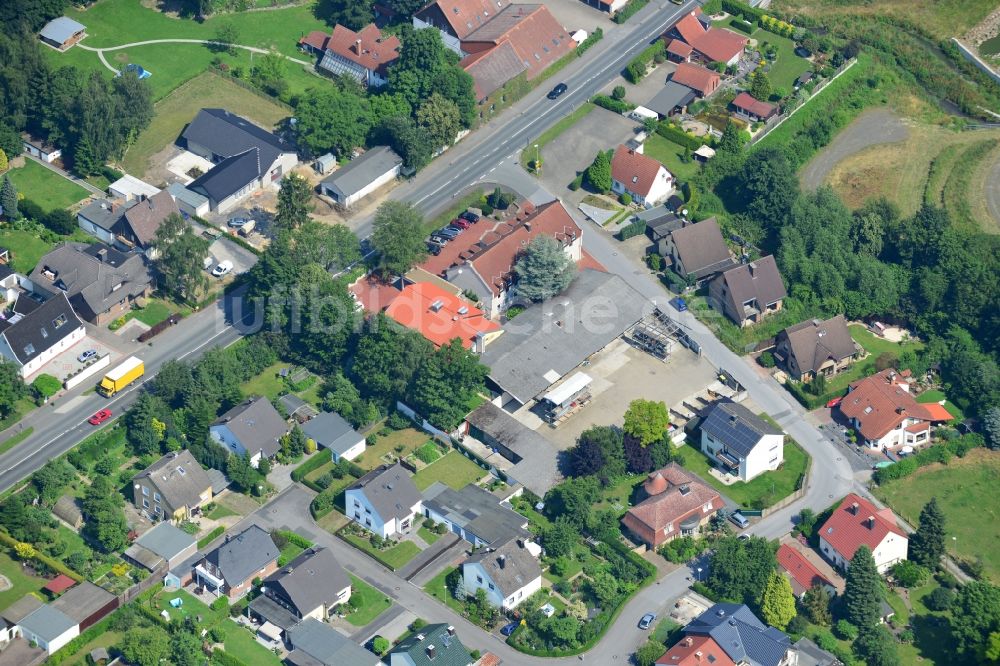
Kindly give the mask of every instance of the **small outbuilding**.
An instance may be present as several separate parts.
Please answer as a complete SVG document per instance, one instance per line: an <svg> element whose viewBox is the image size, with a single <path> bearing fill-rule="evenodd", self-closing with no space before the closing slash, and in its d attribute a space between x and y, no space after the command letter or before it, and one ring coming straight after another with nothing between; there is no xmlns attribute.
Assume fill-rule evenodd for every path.
<svg viewBox="0 0 1000 666"><path fill-rule="evenodd" d="M22 147L24 152L47 163L51 163L61 157L61 149L43 139L37 138L26 133L22 133Z"/></svg>
<svg viewBox="0 0 1000 666"><path fill-rule="evenodd" d="M313 164L313 168L319 175L325 175L331 172L336 167L337 163L335 156L331 153L326 153L315 160Z"/></svg>
<svg viewBox="0 0 1000 666"><path fill-rule="evenodd" d="M390 148L383 145L370 150L335 172L320 183L321 193L332 198L337 204L348 208L361 199L394 179L401 171L403 160Z"/></svg>
<svg viewBox="0 0 1000 666"><path fill-rule="evenodd" d="M65 51L83 39L87 35L85 26L70 18L63 16L52 20L43 27L39 34L43 42L61 51Z"/></svg>
<svg viewBox="0 0 1000 666"><path fill-rule="evenodd" d="M323 412L302 425L302 430L306 437L313 440L320 447L329 449L334 461L338 463L341 459L352 460L364 452L366 447L366 438L355 430L350 424L339 415L333 412Z"/></svg>

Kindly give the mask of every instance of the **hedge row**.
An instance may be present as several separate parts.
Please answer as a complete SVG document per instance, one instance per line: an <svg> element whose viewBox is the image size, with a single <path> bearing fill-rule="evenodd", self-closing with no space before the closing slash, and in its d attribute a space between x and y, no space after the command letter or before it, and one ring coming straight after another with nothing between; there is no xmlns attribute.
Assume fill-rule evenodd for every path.
<svg viewBox="0 0 1000 666"><path fill-rule="evenodd" d="M596 105L609 110L613 112L622 114L627 113L634 109L635 105L623 100L618 100L606 95L596 95L591 101Z"/></svg>
<svg viewBox="0 0 1000 666"><path fill-rule="evenodd" d="M215 648L212 653L212 660L221 666L248 666L246 663L230 654L219 648Z"/></svg>
<svg viewBox="0 0 1000 666"><path fill-rule="evenodd" d="M291 479L296 482L301 482L306 475L332 460L331 454L330 450L325 448L318 451L308 460L291 472Z"/></svg>
<svg viewBox="0 0 1000 666"><path fill-rule="evenodd" d="M621 228L618 233L619 240L624 241L628 239L645 233L647 224L644 220L638 219Z"/></svg>
<svg viewBox="0 0 1000 666"><path fill-rule="evenodd" d="M33 558L46 565L54 571L64 574L71 578L77 582L84 582L84 577L74 571L61 562L35 549L35 556ZM5 532L0 530L0 541L9 546L13 552L18 541Z"/></svg>
<svg viewBox="0 0 1000 666"><path fill-rule="evenodd" d="M649 0L629 0L626 5L616 12L612 20L616 23L621 24L627 21L632 16L643 8L647 4Z"/></svg>
<svg viewBox="0 0 1000 666"><path fill-rule="evenodd" d="M626 67L624 73L625 78L635 85L645 76L648 65L659 56L665 53L665 41L661 39L657 39L653 44L649 46L637 55Z"/></svg>
<svg viewBox="0 0 1000 666"><path fill-rule="evenodd" d="M656 132L665 138L684 147L694 151L701 147L706 141L689 133L669 123L663 122L657 126Z"/></svg>
<svg viewBox="0 0 1000 666"><path fill-rule="evenodd" d="M722 0L722 6L725 11L735 16L741 16L748 21L755 23L759 23L765 12L738 0Z"/></svg>
<svg viewBox="0 0 1000 666"><path fill-rule="evenodd" d="M578 58L580 57L595 44L603 38L603 29L597 26L588 36L586 39L577 46L575 52Z"/></svg>
<svg viewBox="0 0 1000 666"><path fill-rule="evenodd" d="M730 26L749 35L753 33L755 29L755 27L753 23L740 18L735 18L730 22Z"/></svg>
<svg viewBox="0 0 1000 666"><path fill-rule="evenodd" d="M312 548L315 544L311 541L292 531L283 530L279 530L275 532L284 537L288 542L304 549Z"/></svg>
<svg viewBox="0 0 1000 666"><path fill-rule="evenodd" d="M225 528L222 526L218 526L207 535L198 541L197 544L199 550L206 546L225 532Z"/></svg>
<svg viewBox="0 0 1000 666"><path fill-rule="evenodd" d="M949 440L939 445L930 446L889 466L875 470L873 480L880 485L885 482L903 478L910 475L921 467L935 463L941 463L946 464L953 457L964 457L971 449L984 446L985 442L983 436L976 433L970 433Z"/></svg>

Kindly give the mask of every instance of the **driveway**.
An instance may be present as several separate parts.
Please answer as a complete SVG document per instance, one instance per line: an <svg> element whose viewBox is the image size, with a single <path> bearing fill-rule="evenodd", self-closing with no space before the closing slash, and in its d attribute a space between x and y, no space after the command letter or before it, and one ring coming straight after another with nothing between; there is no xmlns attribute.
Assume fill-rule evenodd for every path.
<svg viewBox="0 0 1000 666"><path fill-rule="evenodd" d="M846 158L874 145L904 141L909 136L909 131L903 119L887 108L877 108L863 113L845 129L841 131L827 147L818 154L804 167L800 176L800 181L805 189L815 189L822 185L826 178L835 166Z"/></svg>
<svg viewBox="0 0 1000 666"><path fill-rule="evenodd" d="M541 180L546 189L578 204L587 193L583 189L573 192L567 189L570 182L591 163L599 151L611 149L633 137L639 124L630 119L602 108L596 108L554 140L541 149L543 168Z"/></svg>
<svg viewBox="0 0 1000 666"><path fill-rule="evenodd" d="M602 28L604 34L603 41L614 37L614 33L624 27L613 22L608 14L587 5L580 0L545 0L544 4L560 23L570 34L579 29L583 29L589 34L598 26Z"/></svg>
<svg viewBox="0 0 1000 666"><path fill-rule="evenodd" d="M224 237L214 240L208 249L214 260L213 267L223 261L228 260L233 263L233 268L231 272L234 276L248 271L254 266L257 261L258 257L247 249Z"/></svg>
<svg viewBox="0 0 1000 666"><path fill-rule="evenodd" d="M38 373L28 379L32 380L44 373L63 381L70 375L81 369L85 365L77 360L78 356L86 350L92 349L98 352L98 358L107 354L112 354L111 362L113 366L120 357L116 350L106 343L87 335L73 346L57 355L40 369ZM95 381L99 380L101 373L94 375Z"/></svg>
<svg viewBox="0 0 1000 666"><path fill-rule="evenodd" d="M626 100L637 105L643 105L662 90L669 77L676 69L676 65L670 62L666 62L657 66L650 74L646 76L637 84L633 84L619 76L601 91L605 94L610 95L615 86L622 85L626 90Z"/></svg>

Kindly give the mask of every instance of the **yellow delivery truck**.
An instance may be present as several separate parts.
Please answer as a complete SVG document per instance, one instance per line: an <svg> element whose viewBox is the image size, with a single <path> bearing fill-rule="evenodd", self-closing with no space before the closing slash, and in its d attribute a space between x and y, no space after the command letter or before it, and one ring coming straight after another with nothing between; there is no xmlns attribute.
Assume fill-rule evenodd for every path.
<svg viewBox="0 0 1000 666"><path fill-rule="evenodd" d="M142 360L135 357L129 357L117 367L107 373L101 382L98 388L99 392L106 397L111 397L139 378L144 375L144 365Z"/></svg>

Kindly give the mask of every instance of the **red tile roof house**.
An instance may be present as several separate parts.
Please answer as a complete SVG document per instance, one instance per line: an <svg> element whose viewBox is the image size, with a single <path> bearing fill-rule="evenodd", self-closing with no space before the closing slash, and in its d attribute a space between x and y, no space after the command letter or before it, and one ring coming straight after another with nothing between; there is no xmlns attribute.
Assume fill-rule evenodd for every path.
<svg viewBox="0 0 1000 666"><path fill-rule="evenodd" d="M865 545L871 550L879 572L884 573L895 564L907 558L908 538L904 530L899 526L893 513L889 508L879 510L868 500L852 492L844 499L819 531L820 549L823 555L835 565L846 570L858 547Z"/></svg>
<svg viewBox="0 0 1000 666"><path fill-rule="evenodd" d="M736 116L754 122L765 121L778 114L778 107L769 103L758 100L746 92L741 92L734 99L731 104Z"/></svg>
<svg viewBox="0 0 1000 666"><path fill-rule="evenodd" d="M435 0L421 9L413 15L413 25L415 29L436 28L441 34L445 46L463 57L469 53L462 51L461 40L484 25L505 7L511 5L510 0Z"/></svg>
<svg viewBox="0 0 1000 666"><path fill-rule="evenodd" d="M683 58L684 61L694 60L704 63L721 62L727 65L735 65L739 60L749 40L745 37L725 29L704 26L693 11L679 19L664 36L669 48L671 42L679 40L692 48L688 57ZM684 51L678 47L675 47L673 53Z"/></svg>
<svg viewBox="0 0 1000 666"><path fill-rule="evenodd" d="M400 41L395 35L384 37L381 32L373 23L356 32L337 24L330 35L320 31L314 31L299 40L299 45L303 50L321 57L318 67L334 75L347 75L370 87L379 87L386 84L388 67L399 58Z"/></svg>
<svg viewBox="0 0 1000 666"><path fill-rule="evenodd" d="M867 446L874 449L884 449L902 446L917 446L929 443L931 427L935 421L950 420L951 416L935 415L928 407L917 402L910 392L909 372L901 373L891 368L852 383L838 408L843 415L848 418Z"/></svg>
<svg viewBox="0 0 1000 666"><path fill-rule="evenodd" d="M734 662L711 636L703 635L694 636L690 635L680 640L656 661L656 665L677 666L737 666Z"/></svg>
<svg viewBox="0 0 1000 666"><path fill-rule="evenodd" d="M542 234L551 236L562 243L564 251L574 263L582 260L582 230L559 200L533 208L528 203L528 214L520 214L508 223L500 223L488 228L489 220L483 219L447 245L440 255L428 259L421 267L433 274L442 276L463 290L470 290L479 296L482 309L487 318L496 319L507 306L516 281L514 266L524 249L533 238Z"/></svg>
<svg viewBox="0 0 1000 666"><path fill-rule="evenodd" d="M611 162L612 176L612 190L619 194L628 193L634 202L647 208L651 208L665 201L674 189L674 179L672 174L658 161L643 154L641 145L636 151L623 145L618 145Z"/></svg>
<svg viewBox="0 0 1000 666"><path fill-rule="evenodd" d="M679 536L697 535L701 529L724 504L720 494L697 477L675 464L671 463L665 467L648 475L643 487L645 498L626 513L621 522L639 541L653 550Z"/></svg>
<svg viewBox="0 0 1000 666"><path fill-rule="evenodd" d="M477 83L477 99L481 101L505 83L523 73L529 81L541 74L551 65L572 51L576 44L544 4L515 4L504 7L482 26L461 39L462 52L469 55L460 63Z"/></svg>
<svg viewBox="0 0 1000 666"><path fill-rule="evenodd" d="M438 348L458 337L464 347L480 354L489 343L503 333L499 324L486 318L482 311L461 297L429 282L422 282L405 286L399 295L394 299L386 310L386 315L402 325L419 332Z"/></svg>
<svg viewBox="0 0 1000 666"><path fill-rule="evenodd" d="M688 63L679 63L670 80L690 88L698 93L700 97L706 97L712 94L720 85L721 79L718 73L696 64Z"/></svg>
<svg viewBox="0 0 1000 666"><path fill-rule="evenodd" d="M836 588L800 551L788 544L782 544L777 551L776 556L779 567L789 579L792 588L795 595L800 598L811 588L818 585L823 588L832 596L836 594Z"/></svg>

